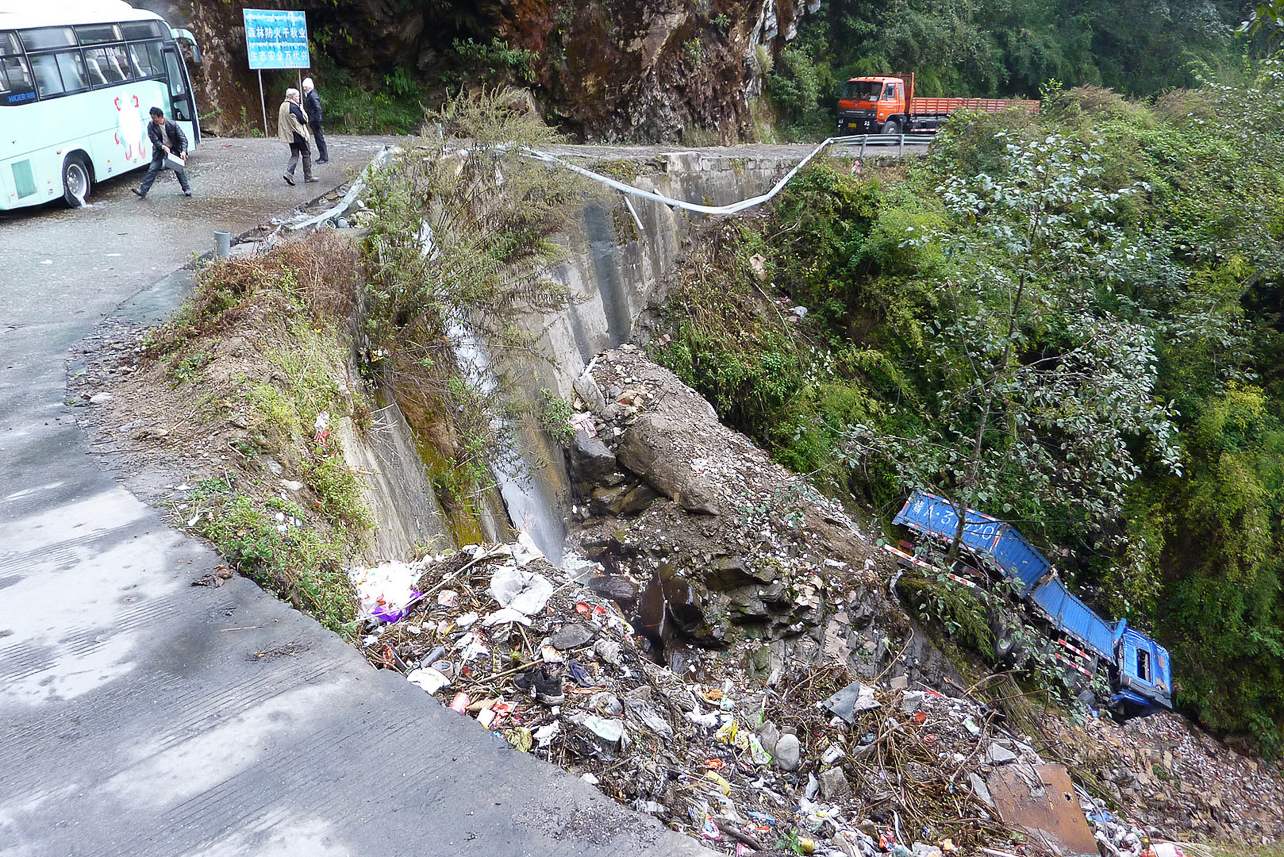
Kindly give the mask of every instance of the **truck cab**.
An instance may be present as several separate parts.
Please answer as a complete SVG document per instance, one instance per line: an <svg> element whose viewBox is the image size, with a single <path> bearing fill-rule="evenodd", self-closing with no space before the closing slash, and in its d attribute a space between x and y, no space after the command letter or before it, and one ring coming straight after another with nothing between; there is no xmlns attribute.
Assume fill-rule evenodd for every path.
<svg viewBox="0 0 1284 857"><path fill-rule="evenodd" d="M1128 715L1143 714L1156 709L1171 708L1171 678L1169 653L1165 648L1141 632L1127 627L1116 646L1117 681L1113 683L1116 689L1111 699L1111 706Z"/></svg>
<svg viewBox="0 0 1284 857"><path fill-rule="evenodd" d="M900 133L904 130L903 119L907 112L908 97L906 80L897 76L872 76L851 79L844 83L838 101L838 134Z"/></svg>

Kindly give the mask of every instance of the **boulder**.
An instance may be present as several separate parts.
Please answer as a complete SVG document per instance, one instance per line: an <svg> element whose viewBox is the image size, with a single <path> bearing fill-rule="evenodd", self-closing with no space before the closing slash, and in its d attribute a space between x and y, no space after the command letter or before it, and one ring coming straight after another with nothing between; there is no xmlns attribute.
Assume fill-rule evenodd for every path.
<svg viewBox="0 0 1284 857"><path fill-rule="evenodd" d="M593 638L597 632L591 627L581 623L565 625L550 637L549 644L560 651L575 648L583 645Z"/></svg>
<svg viewBox="0 0 1284 857"><path fill-rule="evenodd" d="M600 596L610 599L618 603L628 611L636 605L639 593L637 585L629 578L618 575L601 575L591 579L588 583L589 589Z"/></svg>
<svg viewBox="0 0 1284 857"><path fill-rule="evenodd" d="M784 771L796 771L801 763L801 747L798 738L792 734L785 734L780 737L775 746L775 763L778 768Z"/></svg>
<svg viewBox="0 0 1284 857"><path fill-rule="evenodd" d="M606 487L600 486L594 488L590 494L589 509L592 514L599 515L619 515L629 489L623 486Z"/></svg>
<svg viewBox="0 0 1284 857"><path fill-rule="evenodd" d="M972 790L976 797L988 806L994 809L995 805L993 799L986 783L976 772L969 772L968 777L969 783Z"/></svg>
<svg viewBox="0 0 1284 857"><path fill-rule="evenodd" d="M621 499L618 515L635 515L644 512L660 495L648 485L644 483L638 485L627 491Z"/></svg>
<svg viewBox="0 0 1284 857"><path fill-rule="evenodd" d="M993 765L999 765L1009 763L1015 761L1018 757L1017 753L997 743L991 743L984 754L984 762Z"/></svg>
<svg viewBox="0 0 1284 857"><path fill-rule="evenodd" d="M825 799L829 801L835 801L851 795L851 787L842 769L838 767L832 767L821 774L820 779L821 791Z"/></svg>
<svg viewBox="0 0 1284 857"><path fill-rule="evenodd" d="M616 457L600 439L592 436L582 429L577 429L573 439L566 452L569 475L573 481L596 485L601 483L617 470Z"/></svg>
<svg viewBox="0 0 1284 857"><path fill-rule="evenodd" d="M720 513L715 485L692 467L689 457L683 454L671 440L673 436L685 430L690 430L690 423L682 425L658 413L645 413L638 417L636 422L624 432L617 450L620 463L645 480L659 493L672 499L687 511L715 515Z"/></svg>
<svg viewBox="0 0 1284 857"><path fill-rule="evenodd" d="M590 373L585 372L572 383L574 391L591 411L600 414L606 406L606 399L597 382Z"/></svg>
<svg viewBox="0 0 1284 857"><path fill-rule="evenodd" d="M766 604L757 594L757 586L743 586L728 592L730 617L734 621L752 621L766 619L770 614Z"/></svg>

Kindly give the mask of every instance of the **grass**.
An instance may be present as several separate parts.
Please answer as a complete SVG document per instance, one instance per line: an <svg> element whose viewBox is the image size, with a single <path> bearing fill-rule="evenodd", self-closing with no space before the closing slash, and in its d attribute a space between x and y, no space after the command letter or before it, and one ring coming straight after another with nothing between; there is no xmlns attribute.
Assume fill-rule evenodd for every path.
<svg viewBox="0 0 1284 857"><path fill-rule="evenodd" d="M358 250L347 238L324 233L279 247L266 254L207 265L199 272L195 294L174 321L154 333L147 356L170 360L168 375L173 384L202 383L207 394L195 405L204 426L198 434L224 429L229 411L246 415L246 431L229 440L238 468L197 482L182 516L242 573L348 640L355 634L357 601L346 571L348 561L361 547L374 520L363 502L358 477L346 464L333 426L345 417L370 419L359 391L346 392L341 383L347 367L347 346L342 337L358 285ZM262 455L270 455L287 469L287 477L305 484L296 501L283 496L277 476L262 465ZM209 368L214 360L239 362L234 373L213 373ZM328 427L318 432L318 416L328 414ZM245 342L242 347L220 347L236 338Z"/></svg>
<svg viewBox="0 0 1284 857"><path fill-rule="evenodd" d="M1249 846L1237 846L1190 844L1181 844L1183 852L1194 857L1284 857L1284 843L1276 843L1259 847Z"/></svg>
<svg viewBox="0 0 1284 857"><path fill-rule="evenodd" d="M221 554L241 572L333 631L350 640L355 637L357 606L355 592L347 575L345 560L351 548L347 534L338 529L325 530L306 525L297 526L290 519L306 520L306 515L296 507L290 509L297 514L274 511L273 497L264 502L241 492L208 493L198 505L202 515L193 528L215 544ZM285 521L277 521L276 514L284 515Z"/></svg>

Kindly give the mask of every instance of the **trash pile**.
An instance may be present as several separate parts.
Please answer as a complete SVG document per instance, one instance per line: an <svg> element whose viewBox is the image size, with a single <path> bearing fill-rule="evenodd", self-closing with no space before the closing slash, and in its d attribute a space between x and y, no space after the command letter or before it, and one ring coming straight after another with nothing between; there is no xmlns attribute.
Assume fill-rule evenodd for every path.
<svg viewBox="0 0 1284 857"><path fill-rule="evenodd" d="M1134 824L1124 823L1108 811L1096 808L1089 797L1085 802L1087 818L1092 826L1100 854L1106 857L1195 857L1203 851L1187 850L1179 843L1152 839L1153 833Z"/></svg>
<svg viewBox="0 0 1284 857"><path fill-rule="evenodd" d="M639 630L616 602L584 585L608 575L586 561L569 571L551 565L523 538L516 545L476 546L419 560L351 571L366 615L361 648L374 667L398 671L440 702L525 751L576 773L616 800L729 854L778 850L811 854L937 857L986 845L1010 854L1051 853L1004 823L987 786L987 777L1004 768L1037 784L1041 758L1027 743L1001 729L997 713L975 702L908 686L908 679L857 681L844 665L790 662L761 679L746 680L744 666L755 644L743 640L725 649L691 649L682 677L654 661Z"/></svg>
<svg viewBox="0 0 1284 857"><path fill-rule="evenodd" d="M1191 830L1177 810L1223 793L1223 778L1242 776L1244 804L1223 805L1218 820L1253 823L1284 806L1278 778L1255 792L1276 808L1251 812L1252 778L1242 757L1231 767L1211 759L1215 743L1156 733L1160 719L1075 726L1032 705L1028 715L1013 711L1021 688L972 690L888 593L889 568L853 521L716 419L706 402L636 350L626 347L600 355L576 384L577 430L567 469L581 499L562 568L549 563L524 535L513 545L480 546L351 572L366 618L360 647L374 667L393 670L510 746L567 769L622 803L723 852L917 857L1103 854L1107 857L1193 854L1161 840ZM1171 777L1210 789L1194 801ZM1227 827L1212 826L1209 833L1226 839Z"/></svg>

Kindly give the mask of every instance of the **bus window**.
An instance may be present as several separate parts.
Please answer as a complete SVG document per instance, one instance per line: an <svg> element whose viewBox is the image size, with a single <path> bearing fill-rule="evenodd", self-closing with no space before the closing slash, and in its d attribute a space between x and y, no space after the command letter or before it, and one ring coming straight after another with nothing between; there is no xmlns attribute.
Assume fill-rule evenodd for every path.
<svg viewBox="0 0 1284 857"><path fill-rule="evenodd" d="M161 52L159 44L153 42L148 44L131 44L128 48L130 56L130 65L137 77L142 78L164 75L164 68L161 61Z"/></svg>
<svg viewBox="0 0 1284 857"><path fill-rule="evenodd" d="M77 26L75 30L81 44L86 45L121 41L120 32L116 24L94 24L96 25Z"/></svg>
<svg viewBox="0 0 1284 857"><path fill-rule="evenodd" d="M85 51L85 59L87 76L91 85L95 87L107 86L108 82L102 69L104 57L98 51L91 49Z"/></svg>
<svg viewBox="0 0 1284 857"><path fill-rule="evenodd" d="M10 32L0 32L0 57L7 56L16 56L22 53L16 35Z"/></svg>
<svg viewBox="0 0 1284 857"><path fill-rule="evenodd" d="M0 105L13 105L35 100L36 96L35 88L25 62L21 57L0 57Z"/></svg>
<svg viewBox="0 0 1284 857"><path fill-rule="evenodd" d="M85 72L84 63L79 51L69 51L55 54L61 75L64 91L70 93L79 91L89 88Z"/></svg>
<svg viewBox="0 0 1284 857"><path fill-rule="evenodd" d="M51 54L30 56L31 66L38 92L41 98L45 98L61 94L63 89L56 58Z"/></svg>
<svg viewBox="0 0 1284 857"><path fill-rule="evenodd" d="M22 31L19 34L27 51L65 47L72 47L76 45L75 35L70 27L52 27Z"/></svg>
<svg viewBox="0 0 1284 857"><path fill-rule="evenodd" d="M119 26L123 39L130 40L161 38L167 35L167 31L157 21L122 22Z"/></svg>
<svg viewBox="0 0 1284 857"><path fill-rule="evenodd" d="M130 59L127 50L124 46L115 46L107 49L109 58L111 61L114 69L119 72L124 80L132 80L137 76L130 63Z"/></svg>
<svg viewBox="0 0 1284 857"><path fill-rule="evenodd" d="M89 74L95 85L110 84L131 80L136 76L127 53L123 47L104 47L85 50L85 57L90 70Z"/></svg>

